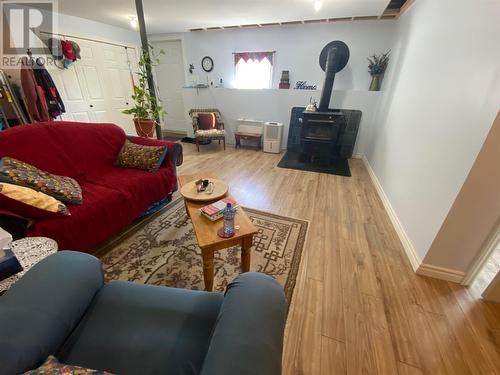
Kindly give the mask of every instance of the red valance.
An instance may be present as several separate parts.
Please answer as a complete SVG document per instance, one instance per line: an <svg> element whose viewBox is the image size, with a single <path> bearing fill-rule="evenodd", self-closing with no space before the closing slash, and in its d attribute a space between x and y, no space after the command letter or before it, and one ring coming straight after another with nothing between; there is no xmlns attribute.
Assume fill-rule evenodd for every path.
<svg viewBox="0 0 500 375"><path fill-rule="evenodd" d="M234 53L234 61L235 65L242 59L246 62L251 59L252 60L262 61L265 57L269 60L272 65L273 63L273 56L274 52L240 52L238 53Z"/></svg>

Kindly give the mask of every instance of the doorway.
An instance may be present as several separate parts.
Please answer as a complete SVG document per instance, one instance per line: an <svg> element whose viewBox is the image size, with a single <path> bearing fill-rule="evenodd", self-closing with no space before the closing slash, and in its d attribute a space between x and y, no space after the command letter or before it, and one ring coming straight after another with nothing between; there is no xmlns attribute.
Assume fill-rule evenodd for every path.
<svg viewBox="0 0 500 375"><path fill-rule="evenodd" d="M495 248L493 253L487 261L482 269L476 277L470 287L481 293L482 297L486 299L490 299L488 297L491 293L486 293L488 288L500 270L500 243L498 243Z"/></svg>
<svg viewBox="0 0 500 375"><path fill-rule="evenodd" d="M474 295L478 298L482 297L487 300L495 302L500 302L500 222L488 241L481 255L477 260L464 280L463 285L469 286Z"/></svg>
<svg viewBox="0 0 500 375"><path fill-rule="evenodd" d="M161 49L166 53L160 56L160 64L155 67L155 80L159 88L159 96L165 109L168 114L162 123L162 129L166 131L175 132L186 132L186 112L184 108L183 94L182 91L185 81L184 62L182 44L182 40L167 40L163 41L157 41L151 43L157 54Z"/></svg>

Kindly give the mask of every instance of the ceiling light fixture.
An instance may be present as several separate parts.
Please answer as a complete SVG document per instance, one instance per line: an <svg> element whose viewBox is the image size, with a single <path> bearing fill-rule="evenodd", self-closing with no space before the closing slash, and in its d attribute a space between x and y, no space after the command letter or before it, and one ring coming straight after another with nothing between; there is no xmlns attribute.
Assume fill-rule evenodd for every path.
<svg viewBox="0 0 500 375"><path fill-rule="evenodd" d="M130 16L130 24L133 29L137 29L138 28L138 24L137 17L135 16Z"/></svg>
<svg viewBox="0 0 500 375"><path fill-rule="evenodd" d="M321 9L323 5L322 1L318 0L316 0L314 3L314 10L317 12Z"/></svg>

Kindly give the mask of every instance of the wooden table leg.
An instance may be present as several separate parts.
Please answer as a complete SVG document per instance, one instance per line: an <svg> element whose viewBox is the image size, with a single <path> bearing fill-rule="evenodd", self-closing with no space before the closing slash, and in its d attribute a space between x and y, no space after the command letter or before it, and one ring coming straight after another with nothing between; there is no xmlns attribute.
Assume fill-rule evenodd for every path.
<svg viewBox="0 0 500 375"><path fill-rule="evenodd" d="M209 249L202 249L203 265L203 272L205 287L205 291L213 291L214 271L214 252Z"/></svg>
<svg viewBox="0 0 500 375"><path fill-rule="evenodd" d="M249 272L250 270L251 256L251 248L253 240L253 235L251 235L243 237L242 242L241 263L242 272Z"/></svg>

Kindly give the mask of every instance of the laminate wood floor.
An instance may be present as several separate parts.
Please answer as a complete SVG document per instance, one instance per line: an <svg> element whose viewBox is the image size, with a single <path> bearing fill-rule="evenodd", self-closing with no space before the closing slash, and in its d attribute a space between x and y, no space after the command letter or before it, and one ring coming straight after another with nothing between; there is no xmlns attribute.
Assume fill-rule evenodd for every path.
<svg viewBox="0 0 500 375"><path fill-rule="evenodd" d="M456 284L416 275L412 270L395 231L361 160L350 160L351 178L279 168L275 167L282 156L249 150L234 150L230 145L225 152L215 144L200 147L201 152L197 153L194 145L183 144L185 156L184 163L179 169L179 174L195 173L205 170L212 170L229 183L232 194L242 205L282 215L310 220L310 228L286 328L283 361L283 374L433 374L500 374L500 305L483 302L474 288L465 288Z"/></svg>

